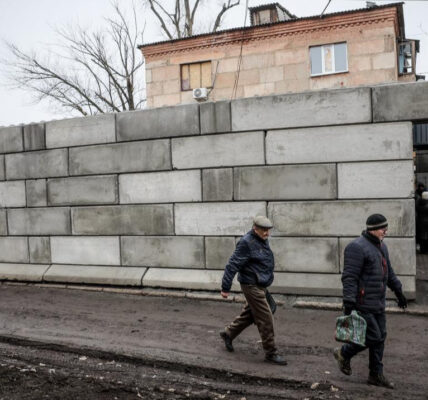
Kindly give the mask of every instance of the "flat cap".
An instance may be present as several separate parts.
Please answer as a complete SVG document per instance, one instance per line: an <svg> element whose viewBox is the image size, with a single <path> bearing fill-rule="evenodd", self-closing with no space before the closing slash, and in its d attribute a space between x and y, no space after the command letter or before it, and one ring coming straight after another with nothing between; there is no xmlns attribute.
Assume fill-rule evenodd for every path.
<svg viewBox="0 0 428 400"><path fill-rule="evenodd" d="M258 215L260 216L258 216L254 217L253 221L254 225L255 225L262 228L267 228L269 229L273 227L273 225L272 223L267 217Z"/></svg>

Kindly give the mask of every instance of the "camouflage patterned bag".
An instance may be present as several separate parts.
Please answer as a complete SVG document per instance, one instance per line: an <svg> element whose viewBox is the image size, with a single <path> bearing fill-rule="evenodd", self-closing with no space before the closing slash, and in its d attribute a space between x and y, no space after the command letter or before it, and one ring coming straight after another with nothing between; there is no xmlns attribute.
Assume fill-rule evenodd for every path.
<svg viewBox="0 0 428 400"><path fill-rule="evenodd" d="M342 316L336 318L336 328L335 339L340 342L353 343L361 346L365 346L365 341L367 324L365 320L358 314L356 310L353 310L351 314Z"/></svg>

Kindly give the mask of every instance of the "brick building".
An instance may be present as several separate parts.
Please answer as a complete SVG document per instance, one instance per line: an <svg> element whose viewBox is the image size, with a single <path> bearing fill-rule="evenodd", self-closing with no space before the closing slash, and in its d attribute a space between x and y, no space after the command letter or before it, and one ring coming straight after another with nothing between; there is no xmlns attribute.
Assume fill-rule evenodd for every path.
<svg viewBox="0 0 428 400"><path fill-rule="evenodd" d="M296 17L278 3L250 8L251 26L226 30L215 33L198 35L187 38L142 45L140 47L146 61L147 105L151 108L195 102L193 89L204 88L199 94L202 99L208 98L212 101L331 88L350 87L382 83L415 81L417 77L415 73L416 54L419 50L419 41L406 39L405 34L402 3L391 4L304 18Z"/></svg>

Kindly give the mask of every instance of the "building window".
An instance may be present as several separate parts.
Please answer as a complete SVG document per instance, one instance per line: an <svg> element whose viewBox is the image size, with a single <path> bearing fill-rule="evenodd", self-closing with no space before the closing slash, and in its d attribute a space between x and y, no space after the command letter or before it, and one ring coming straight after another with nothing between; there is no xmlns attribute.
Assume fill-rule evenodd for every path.
<svg viewBox="0 0 428 400"><path fill-rule="evenodd" d="M264 24L274 22L273 13L270 9L265 9L267 10L262 10L257 13L256 15L256 19L259 25L260 24Z"/></svg>
<svg viewBox="0 0 428 400"><path fill-rule="evenodd" d="M211 60L206 62L201 62L181 65L181 90L184 91L191 90L202 87L207 88L212 87Z"/></svg>
<svg viewBox="0 0 428 400"><path fill-rule="evenodd" d="M404 41L399 43L399 74L410 74L415 72L414 69L415 60L416 56L415 47L415 41L408 40L410 41Z"/></svg>
<svg viewBox="0 0 428 400"><path fill-rule="evenodd" d="M336 44L332 44L310 47L311 76L323 75L344 72L348 72L347 53L347 43L338 43Z"/></svg>

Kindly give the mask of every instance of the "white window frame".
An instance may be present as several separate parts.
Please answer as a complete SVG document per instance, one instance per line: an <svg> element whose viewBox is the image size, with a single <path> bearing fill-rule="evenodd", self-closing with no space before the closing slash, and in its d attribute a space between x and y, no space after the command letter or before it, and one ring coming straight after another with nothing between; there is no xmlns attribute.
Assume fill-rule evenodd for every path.
<svg viewBox="0 0 428 400"><path fill-rule="evenodd" d="M310 46L310 50L312 48L320 47L321 49L321 60L322 72L320 73L314 74L313 75L311 71L311 77L330 75L349 72L348 67L348 55L347 42L339 42L335 43L332 43L320 45ZM325 72L325 55L324 48L327 47L331 46L332 48L332 64L333 70L335 67L335 45L342 44L346 44L346 69L344 70L337 71ZM311 58L310 61L311 63Z"/></svg>

